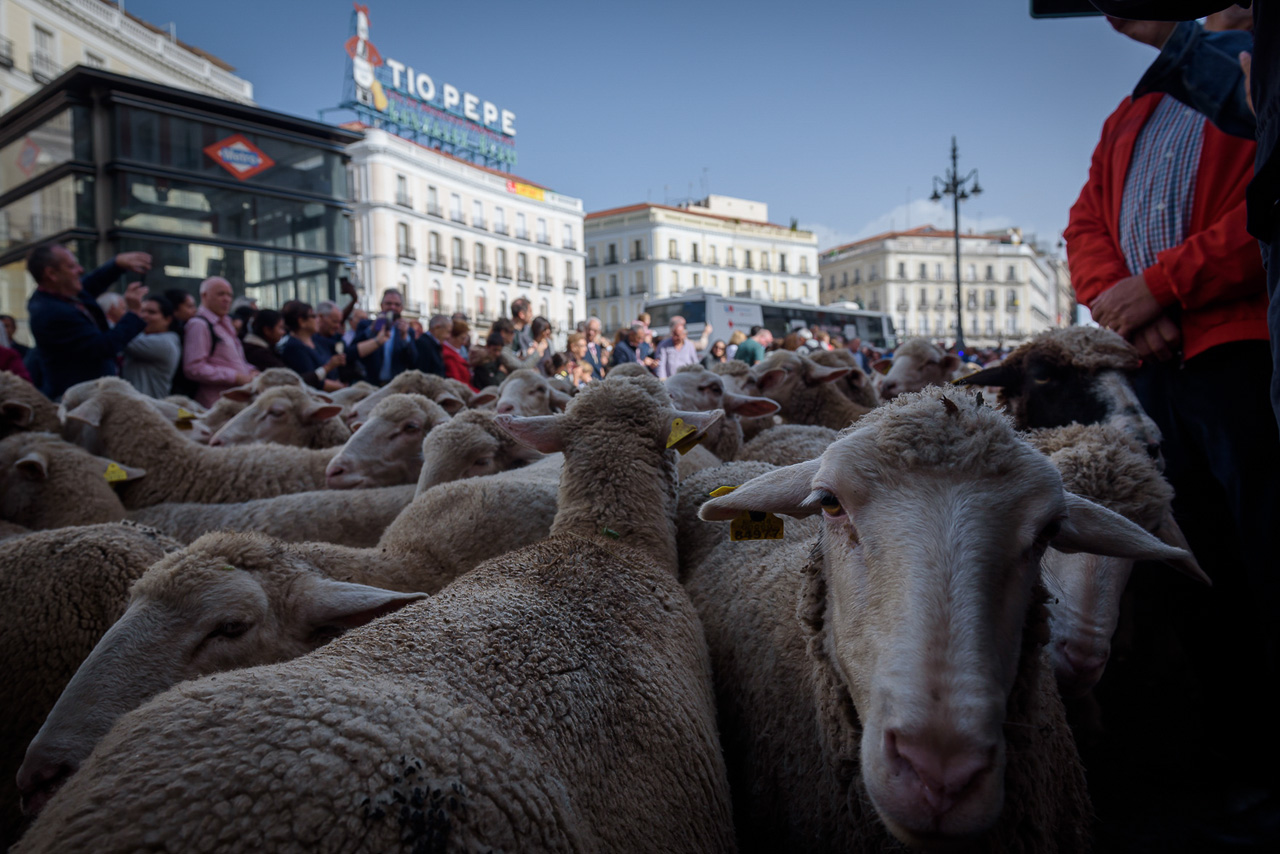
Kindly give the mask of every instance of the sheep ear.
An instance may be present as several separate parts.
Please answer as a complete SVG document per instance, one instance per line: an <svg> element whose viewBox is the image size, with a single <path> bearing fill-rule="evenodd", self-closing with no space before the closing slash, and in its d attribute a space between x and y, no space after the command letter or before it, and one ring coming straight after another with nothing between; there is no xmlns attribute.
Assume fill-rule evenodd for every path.
<svg viewBox="0 0 1280 854"><path fill-rule="evenodd" d="M304 420L311 422L322 421L336 417L342 413L343 409L341 405L334 404L330 402L309 407L304 414Z"/></svg>
<svg viewBox="0 0 1280 854"><path fill-rule="evenodd" d="M805 502L813 492L812 482L820 466L820 459L815 459L773 471L755 478L737 487L733 492L718 498L712 498L701 505L698 516L705 521L723 521L732 519L745 510L784 514L798 518L814 514L821 508L816 504L805 506Z"/></svg>
<svg viewBox="0 0 1280 854"><path fill-rule="evenodd" d="M100 400L93 397L66 413L66 420L72 420L79 421L94 427L100 427L104 412L104 408Z"/></svg>
<svg viewBox="0 0 1280 854"><path fill-rule="evenodd" d="M886 375L892 367L892 359L879 359L871 365L872 369L879 374Z"/></svg>
<svg viewBox="0 0 1280 854"><path fill-rule="evenodd" d="M1083 552L1121 558L1170 561L1194 560L1188 552L1178 547L1167 545L1139 526L1122 516L1077 495L1067 492L1067 517L1062 523L1060 531L1050 542L1053 548L1066 553Z"/></svg>
<svg viewBox="0 0 1280 854"><path fill-rule="evenodd" d="M308 635L327 628L352 629L397 610L415 601L427 598L426 593L401 593L370 586L338 581L316 575L305 575L300 579L296 600L299 604L298 619Z"/></svg>
<svg viewBox="0 0 1280 854"><path fill-rule="evenodd" d="M997 387L1002 388L1021 386L1022 378L1022 369L1013 366L997 365L954 380L955 385L973 385Z"/></svg>
<svg viewBox="0 0 1280 854"><path fill-rule="evenodd" d="M552 409L563 412L571 399L571 396L557 389L551 388L549 398L549 403Z"/></svg>
<svg viewBox="0 0 1280 854"><path fill-rule="evenodd" d="M247 384L225 390L221 393L221 397L231 400L241 402L249 402L253 400L253 395L252 386Z"/></svg>
<svg viewBox="0 0 1280 854"><path fill-rule="evenodd" d="M497 386L490 386L483 389L474 396L471 401L471 408L478 408L494 402L498 399Z"/></svg>
<svg viewBox="0 0 1280 854"><path fill-rule="evenodd" d="M14 465L24 478L31 481L44 481L47 477L48 459L39 451L31 451L16 461Z"/></svg>
<svg viewBox="0 0 1280 854"><path fill-rule="evenodd" d="M831 382L842 378L851 371L851 367L846 366L840 367L826 367L813 362L806 366L806 382L811 385Z"/></svg>
<svg viewBox="0 0 1280 854"><path fill-rule="evenodd" d="M683 436L680 441L673 445L667 445L679 449L688 449L702 439L710 428L722 420L725 412L721 409L706 411L685 411L677 410L673 411L668 423L667 431L669 438L674 431L675 420L680 420L685 428L693 427L696 433Z"/></svg>
<svg viewBox="0 0 1280 854"><path fill-rule="evenodd" d="M1164 516L1153 534L1165 544L1181 549L1187 553L1188 558L1165 561L1173 568L1193 579L1211 586L1211 580L1197 562L1183 533L1174 518L1170 509L1166 508Z"/></svg>
<svg viewBox="0 0 1280 854"><path fill-rule="evenodd" d="M763 392L767 391L777 385L785 379L786 374L786 370L781 368L772 368L763 373L755 379L757 387Z"/></svg>
<svg viewBox="0 0 1280 854"><path fill-rule="evenodd" d="M125 465L104 457L94 455L95 459L99 460L103 467L104 473L108 470L112 471L111 482L126 482L140 479L146 475L146 469Z"/></svg>
<svg viewBox="0 0 1280 854"><path fill-rule="evenodd" d="M32 407L24 403L16 401L5 401L0 406L0 413L7 422L18 427L26 427L32 422L34 415Z"/></svg>
<svg viewBox="0 0 1280 854"><path fill-rule="evenodd" d="M957 355L953 354L948 354L941 360L940 365L944 373L952 373L960 367L961 361Z"/></svg>
<svg viewBox="0 0 1280 854"><path fill-rule="evenodd" d="M749 396L726 392L723 397L723 404L725 411L739 416L749 418L769 416L778 412L781 407L777 402L767 398Z"/></svg>
<svg viewBox="0 0 1280 854"><path fill-rule="evenodd" d="M561 431L560 416L539 416L523 417L501 414L495 416L494 421L497 426L509 433L518 441L545 454L555 453L564 449L563 438Z"/></svg>
<svg viewBox="0 0 1280 854"><path fill-rule="evenodd" d="M455 415L459 412L466 408L466 404L459 398L453 394L448 392L442 392L435 398L435 402L451 416Z"/></svg>

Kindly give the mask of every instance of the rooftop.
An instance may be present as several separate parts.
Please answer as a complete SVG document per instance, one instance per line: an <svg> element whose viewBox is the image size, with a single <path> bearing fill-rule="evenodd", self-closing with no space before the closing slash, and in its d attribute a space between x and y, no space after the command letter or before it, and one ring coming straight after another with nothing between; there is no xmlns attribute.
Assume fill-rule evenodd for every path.
<svg viewBox="0 0 1280 854"><path fill-rule="evenodd" d="M767 221L748 220L717 214L710 213L692 206L684 207L679 207L649 203L641 203L621 207L587 213L585 217L587 221L644 210L663 210L697 216L726 222L746 224L777 229L781 231L791 232L808 233L803 231Z"/></svg>
<svg viewBox="0 0 1280 854"><path fill-rule="evenodd" d="M818 252L820 257L834 255L862 246L895 238L910 237L932 237L953 239L955 235L954 230L941 230L930 224L926 224L918 227L906 230L885 232ZM960 238L1012 244L1020 243L1020 231L1010 230L1008 231L977 233L961 233Z"/></svg>

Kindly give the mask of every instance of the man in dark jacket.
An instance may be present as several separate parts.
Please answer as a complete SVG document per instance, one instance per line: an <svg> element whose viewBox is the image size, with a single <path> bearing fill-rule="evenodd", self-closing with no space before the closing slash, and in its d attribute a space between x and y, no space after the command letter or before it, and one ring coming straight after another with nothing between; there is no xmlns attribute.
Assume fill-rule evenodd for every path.
<svg viewBox="0 0 1280 854"><path fill-rule="evenodd" d="M120 253L111 261L87 275L70 251L61 245L51 244L33 248L27 259L27 268L38 287L28 301L29 322L39 355L43 378L42 391L53 400L59 398L68 387L77 383L116 374L116 356L129 341L144 330L146 323L137 313L148 289L139 282L130 283L124 294L128 312L111 328L96 300L124 271L143 274L151 268L151 256L143 252Z"/></svg>
<svg viewBox="0 0 1280 854"><path fill-rule="evenodd" d="M402 318L403 296L399 290L389 287L384 293L381 302L379 315L373 319L362 321L358 328L354 343L365 370L367 380L379 386L384 385L404 371L414 367L417 357L414 333L407 320Z"/></svg>
<svg viewBox="0 0 1280 854"><path fill-rule="evenodd" d="M441 339L449 334L452 319L442 313L430 317L427 330L415 342L417 353L415 367L422 372L445 377L445 369L442 352Z"/></svg>

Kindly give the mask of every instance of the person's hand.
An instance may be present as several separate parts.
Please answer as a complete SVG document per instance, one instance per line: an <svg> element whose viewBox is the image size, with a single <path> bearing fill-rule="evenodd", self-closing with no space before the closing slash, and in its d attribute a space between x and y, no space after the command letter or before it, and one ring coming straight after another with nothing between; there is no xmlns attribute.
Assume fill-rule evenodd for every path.
<svg viewBox="0 0 1280 854"><path fill-rule="evenodd" d="M142 274L148 272L152 266L152 257L149 253L139 251L120 253L116 255L114 261L117 266L134 273Z"/></svg>
<svg viewBox="0 0 1280 854"><path fill-rule="evenodd" d="M1090 307L1093 319L1100 325L1116 332L1127 339L1140 328L1146 326L1162 314L1162 308L1149 291L1142 274L1119 280L1114 286L1099 296Z"/></svg>
<svg viewBox="0 0 1280 854"><path fill-rule="evenodd" d="M1138 42L1150 45L1158 50L1161 49L1176 27L1176 22L1166 21L1126 20L1107 15L1107 20L1115 30Z"/></svg>
<svg viewBox="0 0 1280 854"><path fill-rule="evenodd" d="M326 373L338 367L344 366L346 363L345 354L334 354L326 363L325 368Z"/></svg>
<svg viewBox="0 0 1280 854"><path fill-rule="evenodd" d="M1252 101L1251 88L1251 52L1243 51L1238 54L1238 59L1244 74L1244 85L1247 104L1256 117L1256 109Z"/></svg>
<svg viewBox="0 0 1280 854"><path fill-rule="evenodd" d="M1162 315L1154 322L1138 330L1133 339L1133 343L1142 358L1163 362L1177 357L1181 350L1182 336L1179 326L1166 315Z"/></svg>
<svg viewBox="0 0 1280 854"><path fill-rule="evenodd" d="M342 277L340 280L340 292L354 300L358 298L358 293L354 284L347 277Z"/></svg>
<svg viewBox="0 0 1280 854"><path fill-rule="evenodd" d="M377 334L375 338L376 341L379 346L385 345L386 343L391 337L389 328L383 327Z"/></svg>
<svg viewBox="0 0 1280 854"><path fill-rule="evenodd" d="M395 329L401 338L405 337L408 333L409 329L409 322L403 318L395 322Z"/></svg>
<svg viewBox="0 0 1280 854"><path fill-rule="evenodd" d="M136 312L140 310L143 299L148 292L148 288L140 282L132 282L127 286L123 296L127 307L129 311Z"/></svg>

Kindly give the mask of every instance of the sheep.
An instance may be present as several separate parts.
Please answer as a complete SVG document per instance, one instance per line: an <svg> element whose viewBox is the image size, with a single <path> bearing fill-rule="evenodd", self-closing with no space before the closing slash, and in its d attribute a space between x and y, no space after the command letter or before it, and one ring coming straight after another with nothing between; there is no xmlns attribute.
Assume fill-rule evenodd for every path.
<svg viewBox="0 0 1280 854"><path fill-rule="evenodd" d="M119 521L125 517L125 509L113 486L115 482L133 480L143 476L145 471L93 455L51 433L18 433L0 441L0 518L31 530L47 529Z"/></svg>
<svg viewBox="0 0 1280 854"><path fill-rule="evenodd" d="M215 433L208 443L212 446L240 445L259 443L268 443L315 449L335 447L343 444L351 437L351 431L338 416L344 411L340 404L320 401L300 388L284 386L268 389Z"/></svg>
<svg viewBox="0 0 1280 854"><path fill-rule="evenodd" d="M813 361L825 367L849 367L850 371L841 382L836 383L835 387L857 404L869 409L879 405L880 401L873 379L864 372L852 352L844 347L828 351L819 349L808 354Z"/></svg>
<svg viewBox="0 0 1280 854"><path fill-rule="evenodd" d="M1112 330L1080 326L1043 331L1011 352L1000 364L961 378L957 384L999 387L998 402L1009 411L1019 429L1026 430L1080 424L1108 423L1123 429L1144 445L1152 458L1159 458L1160 430L1142 408L1127 377L1141 365L1137 350Z"/></svg>
<svg viewBox="0 0 1280 854"><path fill-rule="evenodd" d="M735 393L726 379L697 364L683 367L665 381L666 388L676 408L697 411L724 410L725 416L718 425L711 430L701 446L723 461L735 459L743 444L743 431L741 418L757 418L771 416L780 410L778 402L762 397L751 397ZM681 459L682 470L686 459Z"/></svg>
<svg viewBox="0 0 1280 854"><path fill-rule="evenodd" d="M957 355L948 353L944 349L924 338L914 337L900 343L894 350L892 359L881 359L871 367L881 374L878 392L880 399L887 401L900 394L918 391L929 386L946 384L957 378L962 361Z"/></svg>
<svg viewBox="0 0 1280 854"><path fill-rule="evenodd" d="M327 394L332 401L342 406L348 412L358 403L377 391L378 387L366 381L360 380L345 388Z"/></svg>
<svg viewBox="0 0 1280 854"><path fill-rule="evenodd" d="M364 421L382 399L392 394L418 394L433 400L452 416L466 408L466 403L456 390L445 378L415 370L407 370L396 376L386 385L359 401L351 410L351 414L347 418L348 424L352 426Z"/></svg>
<svg viewBox="0 0 1280 854"><path fill-rule="evenodd" d="M36 532L6 541L0 552L0 682L0 848L6 849L17 839L21 823L15 779L27 744L35 735L73 674L106 630L123 612L129 586L152 564L179 545L151 530L124 522Z"/></svg>
<svg viewBox="0 0 1280 854"><path fill-rule="evenodd" d="M728 538L728 529L720 523L703 521L698 516L698 510L711 492L723 486L736 486L762 474L772 471L779 466L763 461L730 461L719 466L706 468L680 480L676 521L679 562L678 578L685 584L694 568L698 567L713 549Z"/></svg>
<svg viewBox="0 0 1280 854"><path fill-rule="evenodd" d="M123 380L109 377L72 386L63 397L66 422L83 424L93 435L79 437L78 442L124 464L145 469L148 477L120 485L120 496L127 509L135 509L164 502L228 503L323 488L326 467L339 449L312 450L277 446L210 448L188 442L172 424L152 408Z"/></svg>
<svg viewBox="0 0 1280 854"><path fill-rule="evenodd" d="M481 390L472 400L472 407L484 406L491 402L495 403L494 409L496 413L528 416L537 415L548 415L555 411L563 411L571 396L553 388L548 379L534 369L519 369L507 376L499 386L492 386Z"/></svg>
<svg viewBox="0 0 1280 854"><path fill-rule="evenodd" d="M526 465L541 458L540 454L515 440L499 426L494 414L486 411L468 410L432 430L422 441L422 464L418 482L418 495L441 483L496 473Z"/></svg>
<svg viewBox="0 0 1280 854"><path fill-rule="evenodd" d="M789 423L814 424L839 430L858 420L872 409L855 403L832 384L844 377L852 370L849 366L823 367L808 357L792 351L777 350L751 368L751 378L761 394L779 403L781 407L780 415Z"/></svg>
<svg viewBox="0 0 1280 854"><path fill-rule="evenodd" d="M725 378L729 388L738 393L750 396L760 396L760 390L756 386L749 366L744 362L732 359L722 363L714 363L711 368L712 372ZM782 419L776 415L757 418L742 418L741 422L745 441L749 441L764 430L782 423Z"/></svg>
<svg viewBox="0 0 1280 854"><path fill-rule="evenodd" d="M579 395L564 415L507 420L514 433L546 452L565 450L566 464L553 534L547 540L485 563L430 599L410 603L294 661L237 671L180 685L123 717L55 796L15 852L82 848L90 833L98 851L134 850L155 839L182 849L216 840L220 848L296 850L530 849L728 851L734 848L728 791L715 728L707 655L694 610L674 577L674 464L665 445L675 415L700 428L716 416L673 411L649 390L611 380ZM210 630L210 643L231 647L252 632L238 612ZM601 476L621 453L638 476L623 484ZM231 569L205 575L249 575L230 562Z"/></svg>
<svg viewBox="0 0 1280 854"><path fill-rule="evenodd" d="M282 386L295 387L310 390L299 375L291 369L285 368L270 368L255 376L249 383L224 390L221 394L221 398L245 403L251 402L259 395L269 389ZM317 392L317 396L328 397Z"/></svg>
<svg viewBox="0 0 1280 854"><path fill-rule="evenodd" d="M1168 544L1191 552L1172 514L1173 490L1161 475L1159 468L1135 439L1112 425L1074 425L1030 431L1026 439L1049 458L1061 475L1065 489L1116 512ZM1051 639L1049 650L1060 690L1069 699L1085 695L1101 677L1110 654L1110 645L1120 617L1120 601L1133 567L1133 560L1082 553L1069 554L1050 548L1044 557L1043 580L1050 597L1048 608ZM1193 557L1171 562L1172 566L1195 580L1208 584L1209 580Z"/></svg>
<svg viewBox="0 0 1280 854"><path fill-rule="evenodd" d="M0 541L3 541L30 533L31 529L18 524L2 520L0 520Z"/></svg>
<svg viewBox="0 0 1280 854"><path fill-rule="evenodd" d="M157 608L177 608L165 630L190 632L222 622L224 604L239 595L238 576L221 575L223 586L187 568L202 561L220 567L231 563L243 569L305 565L325 578L401 592L434 593L481 563L548 537L555 517L562 454L553 454L522 470L440 485L414 500L400 513L372 548L354 548L310 542L295 544L274 541L261 562L245 558L240 544L266 542L260 535L213 533L197 539L176 559L148 570L149 583L131 594L140 611L154 614ZM85 662L82 684L94 685L95 702L81 703L74 692L52 711L32 746L24 780L36 806L70 773L77 768L118 716L198 669L199 637L157 641L159 629L153 626L145 634L155 642L135 647L132 654ZM227 670L265 660L275 655L270 636L220 656L218 668ZM284 613L302 602L288 585L266 589L292 597L267 603L271 613ZM302 496L284 497L228 507L244 508ZM154 651L182 649L183 655L165 654L158 663ZM505 519L499 527L491 523L496 517ZM127 634L127 622L119 631Z"/></svg>
<svg viewBox="0 0 1280 854"><path fill-rule="evenodd" d="M702 520L729 520L747 512L822 517L783 540L721 543L695 569L686 585L704 621L715 673L722 737L734 792L739 841L758 850L878 852L903 844L932 848L979 844L986 851L1079 851L1087 849L1091 810L1083 773L1042 648L1048 634L1038 567L1046 546L1130 557L1186 558L1122 517L1065 491L1053 464L1017 435L1005 415L947 388L903 395L871 412L814 460L768 472L700 506Z"/></svg>
<svg viewBox="0 0 1280 854"><path fill-rule="evenodd" d="M329 489L346 489L417 482L422 468L424 439L432 431L449 420L449 415L435 402L421 395L395 394L381 398L364 423L331 461L326 471L326 484Z"/></svg>
<svg viewBox="0 0 1280 854"><path fill-rule="evenodd" d="M763 461L780 466L789 465L813 459L821 455L839 435L835 430L817 425L783 424L762 431L739 451L734 459Z"/></svg>
<svg viewBox="0 0 1280 854"><path fill-rule="evenodd" d="M208 412L208 408L203 406L186 395L176 394L172 394L163 398L164 402L170 403L181 408L196 417L200 417Z"/></svg>
<svg viewBox="0 0 1280 854"><path fill-rule="evenodd" d="M607 378L638 377L653 377L652 371L641 363L637 362L626 362L617 365L608 370Z"/></svg>
<svg viewBox="0 0 1280 854"><path fill-rule="evenodd" d="M188 432L178 424L179 429L184 429L184 435L197 444L208 444L217 431L248 406L248 402L224 397L218 400L207 412L189 422L190 431Z"/></svg>
<svg viewBox="0 0 1280 854"><path fill-rule="evenodd" d="M19 431L48 432L58 432L60 428L57 412L57 406L46 397L29 382L10 372L0 372L0 439Z"/></svg>
<svg viewBox="0 0 1280 854"><path fill-rule="evenodd" d="M208 532L216 531L260 532L290 542L313 542L332 543L355 547L373 547L384 531L413 499L417 485L411 484L366 488L354 493L333 489L295 493L230 504L162 503L129 512L128 518L140 524L156 528L178 541L189 544Z"/></svg>

